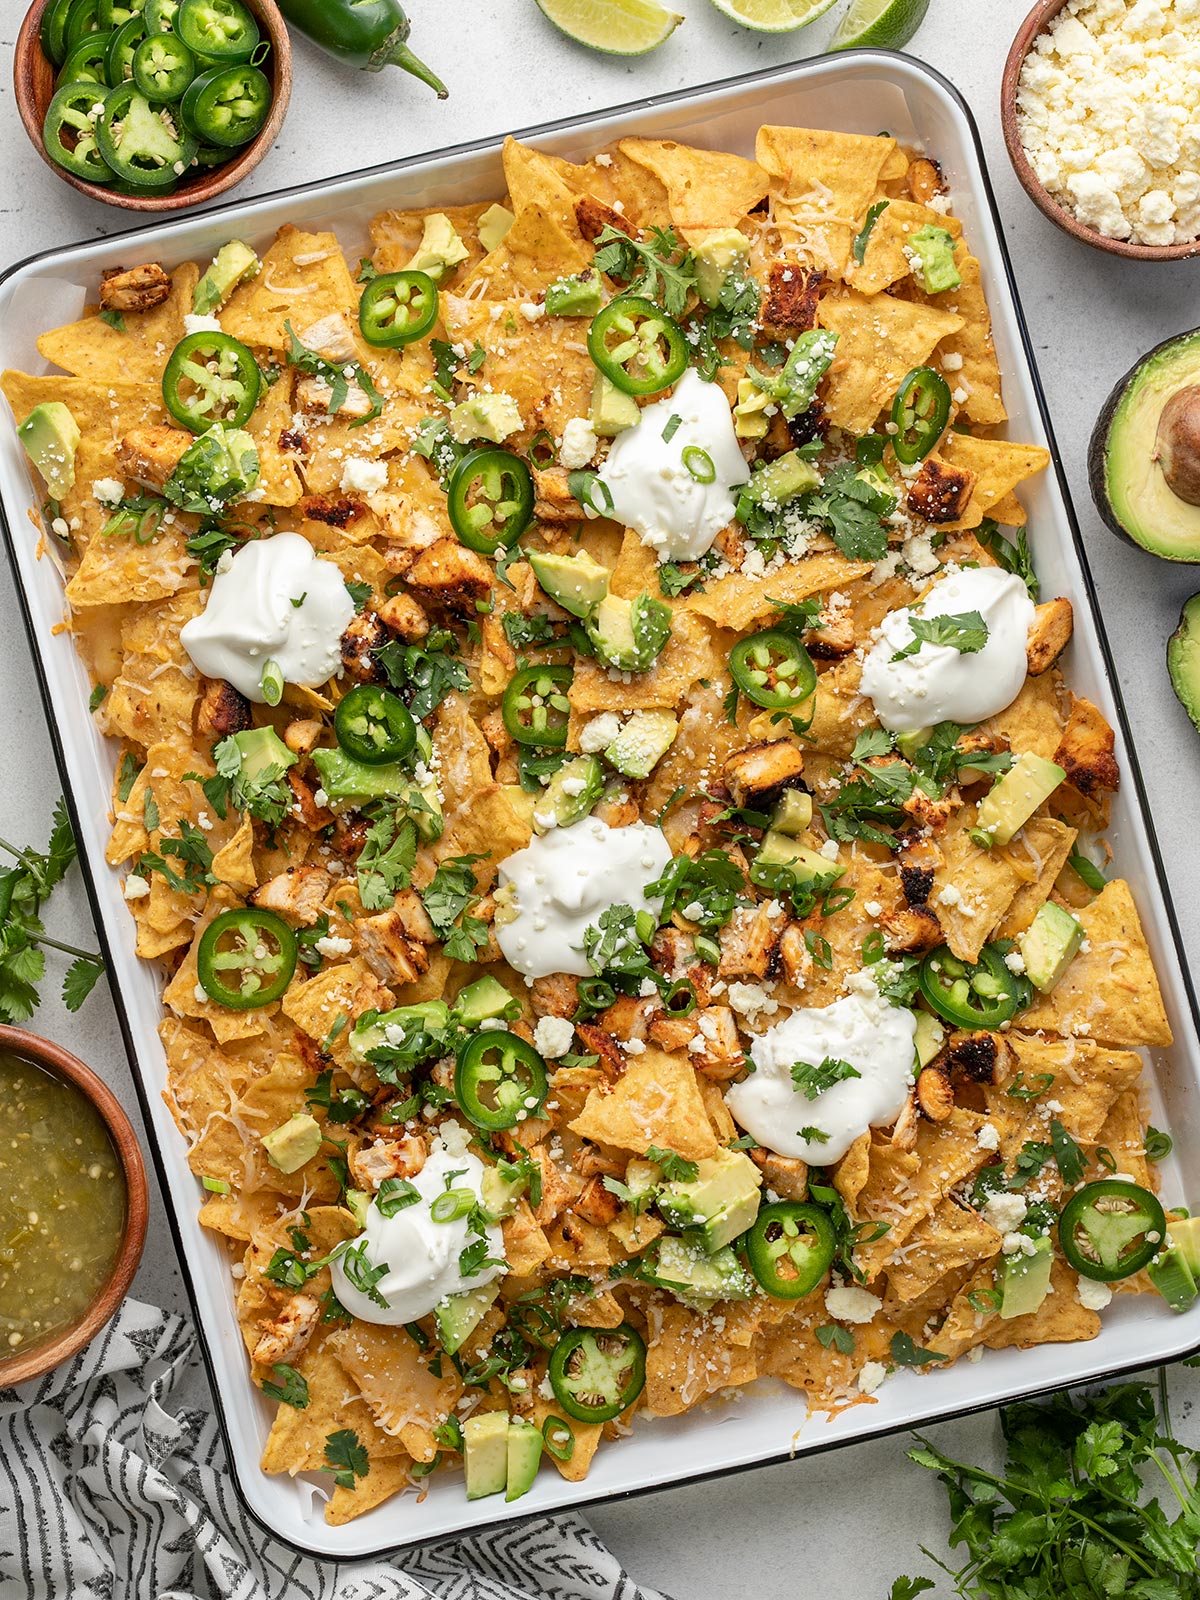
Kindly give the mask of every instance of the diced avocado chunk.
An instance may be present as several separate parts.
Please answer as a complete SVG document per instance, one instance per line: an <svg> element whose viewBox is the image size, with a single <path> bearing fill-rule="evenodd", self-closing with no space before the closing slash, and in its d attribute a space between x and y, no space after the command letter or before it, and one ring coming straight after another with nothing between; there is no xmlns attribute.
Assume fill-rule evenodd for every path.
<svg viewBox="0 0 1200 1600"><path fill-rule="evenodd" d="M742 489L742 493L755 503L771 506L781 505L801 494L817 488L821 482L820 475L811 463L792 450L780 456L766 466L755 471L749 483Z"/></svg>
<svg viewBox="0 0 1200 1600"><path fill-rule="evenodd" d="M895 485L881 464L876 463L861 468L855 475L856 481L862 482L875 494L886 498L890 502L886 511L879 514L885 515L896 509L899 499Z"/></svg>
<svg viewBox="0 0 1200 1600"><path fill-rule="evenodd" d="M907 249L918 258L912 265L912 273L927 294L937 294L961 286L962 279L954 260L955 245L953 238L946 229L933 225L927 225L907 237Z"/></svg>
<svg viewBox="0 0 1200 1600"><path fill-rule="evenodd" d="M927 744L933 732L932 726L901 732L896 735L896 746L902 755L910 759Z"/></svg>
<svg viewBox="0 0 1200 1600"><path fill-rule="evenodd" d="M507 988L489 973L461 989L454 1006L454 1013L465 1028L475 1028L485 1020L502 1017L509 1018L519 1015L520 1008L519 1003Z"/></svg>
<svg viewBox="0 0 1200 1600"><path fill-rule="evenodd" d="M255 252L241 240L231 240L223 246L196 285L193 297L193 312L198 315L211 315L221 307L238 285L257 275L262 264Z"/></svg>
<svg viewBox="0 0 1200 1600"><path fill-rule="evenodd" d="M543 1448L543 1435L536 1425L522 1419L514 1419L509 1422L507 1438L507 1466L506 1501L511 1502L521 1497L532 1488L537 1475Z"/></svg>
<svg viewBox="0 0 1200 1600"><path fill-rule="evenodd" d="M783 880L798 886L828 887L844 874L845 868L816 851L798 844L786 835L772 830L765 835L751 867L751 880L759 887L774 889Z"/></svg>
<svg viewBox="0 0 1200 1600"><path fill-rule="evenodd" d="M513 212L502 205L493 202L481 215L477 225L477 233L480 242L487 253L494 251L503 241L516 220Z"/></svg>
<svg viewBox="0 0 1200 1600"><path fill-rule="evenodd" d="M507 1441L509 1420L506 1412L494 1411L469 1417L463 1425L464 1441L464 1460L467 1498L472 1500L503 1492L507 1483Z"/></svg>
<svg viewBox="0 0 1200 1600"><path fill-rule="evenodd" d="M1026 1254L1023 1249L1003 1258L998 1284L1000 1299L999 1317L1006 1320L1033 1313L1039 1308L1049 1292L1053 1257L1050 1235L1043 1235L1034 1241L1034 1254Z"/></svg>
<svg viewBox="0 0 1200 1600"><path fill-rule="evenodd" d="M1063 768L1033 752L1024 752L999 779L979 804L977 826L991 833L995 845L1006 846L1038 808L1066 778Z"/></svg>
<svg viewBox="0 0 1200 1600"><path fill-rule="evenodd" d="M350 1211L360 1229L365 1229L367 1222L367 1216L372 1197L367 1192L357 1189L346 1189L343 1203L346 1209Z"/></svg>
<svg viewBox="0 0 1200 1600"><path fill-rule="evenodd" d="M270 725L243 730L233 736L241 761L241 776L244 781L252 783L279 776L297 761L297 757L287 747Z"/></svg>
<svg viewBox="0 0 1200 1600"><path fill-rule="evenodd" d="M684 1304L696 1309L707 1309L720 1300L744 1300L754 1296L754 1283L731 1248L726 1247L710 1255L697 1245L671 1235L662 1235L645 1260L645 1275L648 1281L668 1290Z"/></svg>
<svg viewBox="0 0 1200 1600"><path fill-rule="evenodd" d="M443 1000L432 1000L394 1009L384 1013L373 1010L364 1011L356 1021L349 1038L349 1052L352 1059L360 1061L365 1059L369 1051L393 1042L389 1037L389 1029L397 1040L421 1030L433 1033L443 1033L449 1028L450 1008Z"/></svg>
<svg viewBox="0 0 1200 1600"><path fill-rule="evenodd" d="M810 827L813 815L812 795L807 791L796 787L785 791L776 806L770 825L772 830L794 839Z"/></svg>
<svg viewBox="0 0 1200 1600"><path fill-rule="evenodd" d="M284 1123L262 1137L262 1144L271 1162L281 1171L288 1174L295 1172L317 1154L322 1144L322 1131L312 1115L306 1112L296 1112Z"/></svg>
<svg viewBox="0 0 1200 1600"><path fill-rule="evenodd" d="M499 1291L499 1283L497 1279L491 1283L448 1296L435 1307L434 1315L440 1341L445 1352L452 1355L462 1346L494 1302Z"/></svg>
<svg viewBox="0 0 1200 1600"><path fill-rule="evenodd" d="M555 773L542 795L536 799L533 817L533 831L542 835L556 827L567 827L587 816L598 802L603 792L603 770L597 756L583 755L567 762Z"/></svg>
<svg viewBox="0 0 1200 1600"><path fill-rule="evenodd" d="M674 742L678 729L678 719L671 713L663 711L637 711L629 718L618 735L604 750L605 758L623 775L636 779L645 779Z"/></svg>
<svg viewBox="0 0 1200 1600"><path fill-rule="evenodd" d="M656 1191L662 1179L662 1168L657 1164L636 1156L628 1162L624 1181L630 1193L631 1200L636 1201Z"/></svg>
<svg viewBox="0 0 1200 1600"><path fill-rule="evenodd" d="M360 807L370 801L391 800L408 809L422 839L430 843L440 837L444 824L440 801L434 783L418 785L399 763L372 766L358 762L338 749L316 749L312 754L328 804L334 810Z"/></svg>
<svg viewBox="0 0 1200 1600"><path fill-rule="evenodd" d="M718 1157L700 1159L697 1178L689 1182L672 1182L661 1186L657 1199L658 1209L671 1227L686 1231L689 1241L697 1244L710 1256L729 1244L753 1224L759 1210L762 1176L753 1161L742 1151L725 1150Z"/></svg>
<svg viewBox="0 0 1200 1600"><path fill-rule="evenodd" d="M407 265L407 270L420 270L440 284L453 268L468 258L469 252L445 213L436 212L426 215L422 239L416 252Z"/></svg>
<svg viewBox="0 0 1200 1600"><path fill-rule="evenodd" d="M722 290L731 276L744 277L750 258L750 241L735 228L714 230L693 246L698 296L710 308L718 306Z"/></svg>
<svg viewBox="0 0 1200 1600"><path fill-rule="evenodd" d="M560 278L549 284L545 292L545 307L547 314L558 316L595 316L600 310L603 303L602 288L599 273L593 267L578 274Z"/></svg>
<svg viewBox="0 0 1200 1600"><path fill-rule="evenodd" d="M1183 1251L1176 1244L1170 1244L1147 1267L1147 1275L1154 1287L1173 1311L1182 1312L1188 1310L1200 1294L1192 1268Z"/></svg>
<svg viewBox="0 0 1200 1600"><path fill-rule="evenodd" d="M664 603L647 594L641 594L633 600L609 594L601 600L592 614L585 619L585 630L598 655L606 664L620 670L644 672L649 669L664 647L671 630L671 611Z"/></svg>
<svg viewBox="0 0 1200 1600"><path fill-rule="evenodd" d="M498 1220L504 1220L513 1214L527 1186L527 1180L522 1176L509 1179L504 1177L497 1167L487 1167L483 1174L480 1187L482 1206L490 1215Z"/></svg>
<svg viewBox="0 0 1200 1600"><path fill-rule="evenodd" d="M184 453L163 486L163 496L187 513L205 516L220 512L227 505L250 494L258 482L261 464L255 440L247 431L216 423L193 441Z"/></svg>
<svg viewBox="0 0 1200 1600"><path fill-rule="evenodd" d="M916 1025L914 1041L918 1068L924 1068L941 1052L945 1038L945 1029L941 1020L927 1012L919 1011L915 1013Z"/></svg>
<svg viewBox="0 0 1200 1600"><path fill-rule="evenodd" d="M1167 1228L1171 1243L1179 1249L1195 1277L1200 1278L1200 1217L1169 1218Z"/></svg>
<svg viewBox="0 0 1200 1600"><path fill-rule="evenodd" d="M749 376L738 380L737 394L738 398L733 410L736 438L751 440L765 437L769 427L767 408L773 404L772 397Z"/></svg>
<svg viewBox="0 0 1200 1600"><path fill-rule="evenodd" d="M508 394L498 391L482 391L455 405L449 415L449 429L455 440L464 445L480 438L497 444L521 428L521 416L516 401Z"/></svg>
<svg viewBox="0 0 1200 1600"><path fill-rule="evenodd" d="M598 372L595 378L589 410L589 415L593 430L600 437L610 438L638 424L640 418L640 410L634 397L621 391L603 374Z"/></svg>
<svg viewBox="0 0 1200 1600"><path fill-rule="evenodd" d="M52 498L61 500L75 484L75 457L81 437L80 429L69 408L59 400L39 403L18 427L18 436L27 454L45 481Z"/></svg>
<svg viewBox="0 0 1200 1600"><path fill-rule="evenodd" d="M1078 951L1084 936L1082 924L1058 903L1047 900L1039 909L1031 925L1018 939L1018 946L1025 963L1025 974L1040 992L1047 993L1055 987Z"/></svg>
<svg viewBox="0 0 1200 1600"><path fill-rule="evenodd" d="M540 586L548 596L573 616L585 619L608 593L611 576L610 570L599 563L585 550L573 555L562 555L549 552L531 552L527 558Z"/></svg>

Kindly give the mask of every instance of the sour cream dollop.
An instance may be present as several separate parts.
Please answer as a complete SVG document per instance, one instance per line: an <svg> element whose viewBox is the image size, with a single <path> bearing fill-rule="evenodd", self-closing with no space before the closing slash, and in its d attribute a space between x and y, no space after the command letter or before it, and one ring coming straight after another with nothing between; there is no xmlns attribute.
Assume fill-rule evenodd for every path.
<svg viewBox="0 0 1200 1600"><path fill-rule="evenodd" d="M313 688L327 681L340 666L340 637L354 614L354 605L341 572L333 563L318 556L306 540L298 534L287 532L244 544L227 568L214 577L205 609L181 629L180 639L197 669L207 677L225 679L252 702L266 703L260 683L265 662L276 662L286 682Z"/></svg>
<svg viewBox="0 0 1200 1600"><path fill-rule="evenodd" d="M531 979L557 973L585 976L592 971L583 950L585 930L617 903L657 914L661 900L647 898L644 887L658 879L671 861L673 852L659 829L640 822L614 829L599 819L590 816L570 826L550 830L499 864L500 907L495 920L496 939L508 963Z"/></svg>
<svg viewBox="0 0 1200 1600"><path fill-rule="evenodd" d="M690 367L669 397L643 408L638 424L616 436L599 476L611 492L614 518L635 530L661 561L696 560L709 551L719 531L733 519L736 506L731 489L748 481L751 474L738 445L729 403L718 384L706 382ZM672 432L670 425L673 418L679 419Z"/></svg>
<svg viewBox="0 0 1200 1600"><path fill-rule="evenodd" d="M913 1078L915 1021L913 1013L884 1001L866 973L851 978L849 995L827 1007L798 1010L756 1038L749 1049L755 1072L726 1091L726 1101L736 1122L763 1145L781 1155L822 1167L837 1162L868 1127L889 1125L900 1114ZM849 1063L861 1076L844 1079L811 1100L793 1083L792 1066L800 1062L818 1067L827 1057ZM801 1135L801 1128L815 1128L827 1136L825 1141Z"/></svg>
<svg viewBox="0 0 1200 1600"><path fill-rule="evenodd" d="M929 727L947 720L970 726L1004 710L1016 698L1025 680L1027 635L1034 618L1034 607L1023 580L997 567L958 569L939 580L919 603L890 612L880 625L879 636L863 665L861 689L873 701L879 721L889 731L902 732ZM891 657L915 638L909 618L955 615L977 610L987 626L989 636L981 651L964 654L952 646L924 642L916 653L896 662Z"/></svg>
<svg viewBox="0 0 1200 1600"><path fill-rule="evenodd" d="M356 1317L371 1323L391 1326L404 1324L428 1315L445 1297L489 1283L504 1269L498 1266L484 1267L472 1277L463 1277L459 1264L460 1253L479 1236L470 1230L466 1216L443 1222L434 1220L430 1206L448 1187L470 1189L479 1200L484 1164L464 1146L460 1153L437 1141L420 1173L411 1180L421 1199L385 1218L374 1200L368 1208L365 1231L350 1243L352 1248L363 1247L363 1255L371 1267L386 1266L386 1272L373 1286L388 1304L382 1305L351 1283L340 1256L330 1264L334 1291L341 1304ZM500 1227L487 1229L488 1256L504 1260L504 1247Z"/></svg>

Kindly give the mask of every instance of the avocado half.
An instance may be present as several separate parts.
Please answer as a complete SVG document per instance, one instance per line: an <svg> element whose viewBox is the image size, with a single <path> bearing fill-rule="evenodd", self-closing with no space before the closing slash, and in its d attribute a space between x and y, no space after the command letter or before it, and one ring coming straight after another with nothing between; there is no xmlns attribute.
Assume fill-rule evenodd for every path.
<svg viewBox="0 0 1200 1600"><path fill-rule="evenodd" d="M1200 729L1200 593L1186 601L1182 609L1179 625L1168 641L1167 650L1167 661L1170 678L1175 693L1194 724Z"/></svg>
<svg viewBox="0 0 1200 1600"><path fill-rule="evenodd" d="M1168 481L1159 426L1171 401L1173 415L1187 417L1187 399L1195 399L1195 416L1200 419L1200 329L1163 341L1137 363L1117 384L1102 409L1091 438L1088 459L1090 490L1101 518L1115 534L1160 558L1185 563L1200 563L1200 506L1176 491L1182 487L1190 496L1189 479L1200 483L1200 435L1193 441L1176 425L1172 449L1167 455L1176 489Z"/></svg>

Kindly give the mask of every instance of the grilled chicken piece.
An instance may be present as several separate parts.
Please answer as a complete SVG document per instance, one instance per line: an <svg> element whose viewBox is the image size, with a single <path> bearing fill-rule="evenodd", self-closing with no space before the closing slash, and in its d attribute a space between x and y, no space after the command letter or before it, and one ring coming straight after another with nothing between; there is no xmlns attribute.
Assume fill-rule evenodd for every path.
<svg viewBox="0 0 1200 1600"><path fill-rule="evenodd" d="M745 1057L741 1047L735 1016L731 1008L722 1004L704 1008L695 1013L698 1034L705 1047L693 1053L693 1065L706 1076L716 1081L727 1081L737 1076L745 1066Z"/></svg>
<svg viewBox="0 0 1200 1600"><path fill-rule="evenodd" d="M829 281L821 270L809 270L793 260L777 260L770 264L768 275L768 292L762 315L763 324L776 336L812 330L815 325L818 302Z"/></svg>
<svg viewBox="0 0 1200 1600"><path fill-rule="evenodd" d="M106 272L99 286L100 305L103 310L122 313L144 312L163 304L171 295L171 279L158 263L148 263L131 269Z"/></svg>
<svg viewBox="0 0 1200 1600"><path fill-rule="evenodd" d="M953 793L937 800L918 787L912 793L901 805L901 810L919 824L935 832L939 831L946 826L956 807L956 800Z"/></svg>
<svg viewBox="0 0 1200 1600"><path fill-rule="evenodd" d="M1012 1049L1000 1033L983 1030L970 1031L954 1031L949 1037L939 1063L951 1077L963 1077L977 1083L996 1084L1007 1071L1012 1059Z"/></svg>
<svg viewBox="0 0 1200 1600"><path fill-rule="evenodd" d="M344 495L305 495L297 504L297 513L305 519L318 522L324 525L344 530L367 515L369 508L360 500Z"/></svg>
<svg viewBox="0 0 1200 1600"><path fill-rule="evenodd" d="M117 445L117 459L125 474L151 487L161 488L168 480L184 454L194 441L193 435L186 431L164 426L151 426L132 429Z"/></svg>
<svg viewBox="0 0 1200 1600"><path fill-rule="evenodd" d="M1073 629L1073 607L1067 598L1058 598L1035 607L1034 621L1028 633L1026 650L1028 673L1033 676L1041 675L1053 665L1070 640Z"/></svg>
<svg viewBox="0 0 1200 1600"><path fill-rule="evenodd" d="M327 414L331 412L334 393L333 386L322 377L309 375L298 378L294 393L294 402L297 410L309 414ZM346 394L335 414L347 417L365 417L373 408L373 403L357 382L350 382Z"/></svg>
<svg viewBox="0 0 1200 1600"><path fill-rule="evenodd" d="M317 832L334 824L337 819L331 810L317 804L313 787L292 769L286 773L286 780L293 793L296 808L305 824L310 830ZM365 843L366 823L362 828L362 841L358 846L359 851Z"/></svg>
<svg viewBox="0 0 1200 1600"><path fill-rule="evenodd" d="M398 1139L381 1137L351 1153L348 1158L351 1173L357 1187L370 1192L375 1191L389 1178L413 1178L423 1169L427 1155L425 1145L419 1137L408 1136Z"/></svg>
<svg viewBox="0 0 1200 1600"><path fill-rule="evenodd" d="M622 1042L645 1039L652 1019L659 1008L657 999L623 995L597 1016L596 1023L615 1039Z"/></svg>
<svg viewBox="0 0 1200 1600"><path fill-rule="evenodd" d="M855 646L855 641L852 609L848 602L833 607L827 600L817 624L805 632L804 641L809 653L814 659L825 660L839 659L851 653Z"/></svg>
<svg viewBox="0 0 1200 1600"><path fill-rule="evenodd" d="M386 682L386 675L376 660L374 652L390 641L388 630L373 612L364 612L352 618L341 636L340 644L341 658L345 672L354 679L366 683Z"/></svg>
<svg viewBox="0 0 1200 1600"><path fill-rule="evenodd" d="M913 954L924 953L937 947L945 941L938 917L926 904L885 914L881 919L886 949L889 954Z"/></svg>
<svg viewBox="0 0 1200 1600"><path fill-rule="evenodd" d="M954 1108L954 1091L949 1077L943 1069L936 1065L928 1065L918 1075L915 1092L916 1100L922 1114L931 1121L940 1123L946 1120Z"/></svg>
<svg viewBox="0 0 1200 1600"><path fill-rule="evenodd" d="M925 905L932 890L936 872L944 863L943 853L933 841L925 838L918 838L909 843L901 852L899 858L901 882L906 901L911 908Z"/></svg>
<svg viewBox="0 0 1200 1600"><path fill-rule="evenodd" d="M616 1039L604 1029L594 1024L577 1023L576 1032L583 1045L584 1053L598 1055L600 1066L610 1078L617 1078L624 1074L627 1065L625 1056Z"/></svg>
<svg viewBox="0 0 1200 1600"><path fill-rule="evenodd" d="M320 1320L321 1306L316 1297L305 1293L291 1295L278 1316L260 1326L262 1330L253 1351L253 1360L260 1365L292 1364L308 1345Z"/></svg>
<svg viewBox="0 0 1200 1600"><path fill-rule="evenodd" d="M581 1184L561 1169L552 1158L544 1145L538 1144L530 1148L529 1154L541 1167L541 1200L534 1213L538 1223L544 1227L553 1222L570 1206L580 1192Z"/></svg>
<svg viewBox="0 0 1200 1600"><path fill-rule="evenodd" d="M890 1136L892 1145L898 1149L907 1152L915 1148L919 1131L921 1116L915 1087L908 1095L892 1129Z"/></svg>
<svg viewBox="0 0 1200 1600"><path fill-rule="evenodd" d="M438 938L420 895L416 890L409 888L396 893L393 908L400 919L405 935L424 944L438 943Z"/></svg>
<svg viewBox="0 0 1200 1600"><path fill-rule="evenodd" d="M575 200L576 221L580 231L590 243L594 243L607 226L631 238L640 237L639 233L622 214L590 194L584 194Z"/></svg>
<svg viewBox="0 0 1200 1600"><path fill-rule="evenodd" d="M766 903L753 908L739 908L718 935L721 954L719 973L722 978L763 977L770 972L781 934L783 921L782 914L772 917Z"/></svg>
<svg viewBox="0 0 1200 1600"><path fill-rule="evenodd" d="M358 352L348 321L344 314L339 311L330 313L299 331L297 336L301 344L333 363L340 365L356 361Z"/></svg>
<svg viewBox="0 0 1200 1600"><path fill-rule="evenodd" d="M492 577L491 569L481 556L459 544L456 539L444 538L422 553L408 570L407 581L413 588L423 591L426 597L453 610L462 610L474 614L475 603L486 598L491 593Z"/></svg>
<svg viewBox="0 0 1200 1600"><path fill-rule="evenodd" d="M757 1148L748 1152L752 1160L762 1173L765 1187L773 1191L783 1199L802 1201L806 1199L808 1191L808 1167L803 1161L778 1155L764 1148Z"/></svg>
<svg viewBox="0 0 1200 1600"><path fill-rule="evenodd" d="M724 777L736 804L761 809L785 787L799 781L803 771L804 759L802 751L788 739L757 742L730 756L724 764Z"/></svg>
<svg viewBox="0 0 1200 1600"><path fill-rule="evenodd" d="M581 1176L585 1179L601 1176L621 1177L625 1170L625 1161L603 1154L599 1148L589 1142L583 1141L573 1157L573 1164Z"/></svg>
<svg viewBox="0 0 1200 1600"><path fill-rule="evenodd" d="M1120 780L1120 771L1114 755L1115 739L1113 730L1101 712L1089 701L1077 697L1053 760L1067 772L1067 779L1082 796L1089 798L1100 791L1118 789Z"/></svg>
<svg viewBox="0 0 1200 1600"><path fill-rule="evenodd" d="M287 726L284 733L284 742L288 749L298 755L307 755L315 748L323 732L324 724L317 719L298 719Z"/></svg>
<svg viewBox="0 0 1200 1600"><path fill-rule="evenodd" d="M371 917L358 919L353 926L353 934L359 953L379 978L391 987L400 987L415 980L430 964L425 944L407 933L402 915L393 908Z"/></svg>
<svg viewBox="0 0 1200 1600"><path fill-rule="evenodd" d="M672 1018L663 1013L655 1016L649 1025L648 1031L651 1040L665 1050L672 1052L679 1052L687 1049L698 1030L698 1026L695 1015L684 1018Z"/></svg>
<svg viewBox="0 0 1200 1600"><path fill-rule="evenodd" d="M222 737L249 729L252 718L250 702L226 680L205 680L197 711L197 730L199 734Z"/></svg>
<svg viewBox="0 0 1200 1600"><path fill-rule="evenodd" d="M978 474L968 469L955 467L930 455L925 461L916 479L910 484L908 492L908 509L928 522L937 524L957 521L965 515Z"/></svg>
<svg viewBox="0 0 1200 1600"><path fill-rule="evenodd" d="M907 175L907 179L910 196L917 204L928 205L936 197L946 192L944 181L940 168L937 163L926 158L917 158L910 164Z"/></svg>
<svg viewBox="0 0 1200 1600"><path fill-rule="evenodd" d="M778 952L784 978L792 987L803 988L812 969L813 959L805 941L805 928L802 922L791 920L784 929L779 941Z"/></svg>
<svg viewBox="0 0 1200 1600"><path fill-rule="evenodd" d="M275 912L291 922L311 926L318 921L325 900L334 882L332 875L318 865L301 865L289 868L256 889L248 897L249 903L257 908Z"/></svg>
<svg viewBox="0 0 1200 1600"><path fill-rule="evenodd" d="M536 1017L553 1016L571 1018L579 1008L578 978L563 974L552 974L535 979L530 991L531 1006Z"/></svg>
<svg viewBox="0 0 1200 1600"><path fill-rule="evenodd" d="M429 619L417 600L410 595L399 593L386 599L375 608L379 618L390 631L408 643L416 643L428 635L430 627Z"/></svg>
<svg viewBox="0 0 1200 1600"><path fill-rule="evenodd" d="M570 1209L596 1226L607 1226L615 1221L621 1210L621 1202L615 1194L605 1187L603 1177L598 1175L589 1179L577 1199L572 1202Z"/></svg>
<svg viewBox="0 0 1200 1600"><path fill-rule="evenodd" d="M540 521L556 524L577 522L583 514L583 508L570 490L566 468L552 466L544 469L535 468L533 473L535 486L535 515Z"/></svg>

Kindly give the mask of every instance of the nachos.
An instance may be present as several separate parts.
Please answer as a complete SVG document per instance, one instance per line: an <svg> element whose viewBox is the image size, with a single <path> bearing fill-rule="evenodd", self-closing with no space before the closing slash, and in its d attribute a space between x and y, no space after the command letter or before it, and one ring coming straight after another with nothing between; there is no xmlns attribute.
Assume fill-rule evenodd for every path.
<svg viewBox="0 0 1200 1600"><path fill-rule="evenodd" d="M1157 1199L1137 1052L1172 1038L1135 905L1101 840L1118 774L1112 729L1059 670L1073 628L1070 602L1039 593L1019 492L1048 453L1004 437L1005 407L980 273L935 163L882 137L764 126L753 158L631 137L576 165L509 140L501 200L375 217L369 254L348 259L335 235L287 227L259 249L232 240L211 263L141 264L100 284L100 311L40 339L54 375L6 374L3 387L46 487L46 549L63 570L69 625L96 685L92 709L116 748L109 866L121 873L140 954L163 971L165 1097L188 1144L204 1225L227 1242L251 1373L276 1408L263 1469L327 1474L329 1521L344 1522L435 1473L464 1469L467 1495L524 1494L542 1464L574 1481L642 1415L671 1416L768 1377L828 1411L864 1402L899 1367L934 1370L980 1350L1094 1338L1112 1287L1196 1296L1189 1249Z"/></svg>

